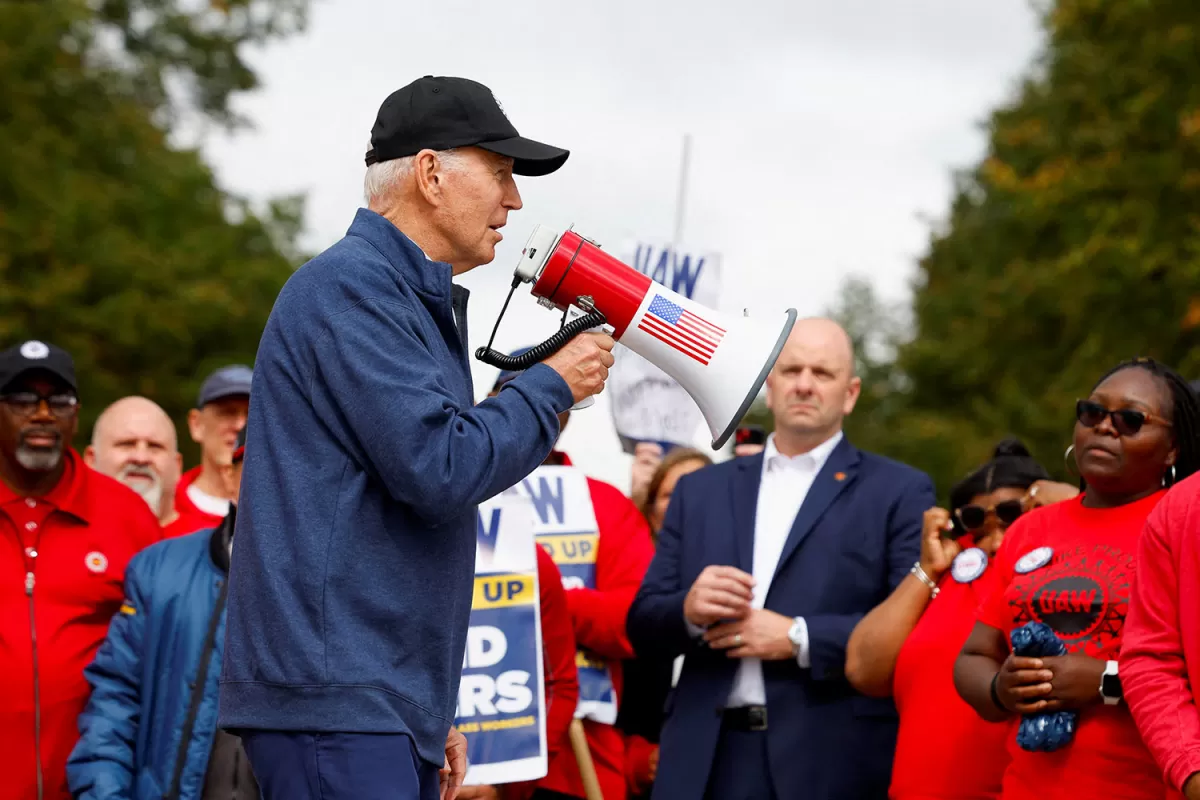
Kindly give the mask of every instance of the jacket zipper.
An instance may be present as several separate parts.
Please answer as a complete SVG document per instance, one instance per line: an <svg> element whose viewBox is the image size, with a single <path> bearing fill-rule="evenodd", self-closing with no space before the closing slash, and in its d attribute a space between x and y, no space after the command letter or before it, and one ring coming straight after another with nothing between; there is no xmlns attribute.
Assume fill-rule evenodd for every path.
<svg viewBox="0 0 1200 800"><path fill-rule="evenodd" d="M40 706L40 696L34 592L35 578L34 572L30 569L25 576L25 592L28 598L29 615L32 651L33 673L33 694L35 730L34 743L36 770L37 798L43 800L44 793L42 760L40 744L41 729Z"/></svg>

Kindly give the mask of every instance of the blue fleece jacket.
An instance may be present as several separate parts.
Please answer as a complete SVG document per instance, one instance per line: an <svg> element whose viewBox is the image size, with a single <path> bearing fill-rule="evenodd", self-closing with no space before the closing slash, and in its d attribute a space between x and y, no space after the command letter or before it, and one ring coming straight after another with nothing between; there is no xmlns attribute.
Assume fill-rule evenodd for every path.
<svg viewBox="0 0 1200 800"><path fill-rule="evenodd" d="M221 679L219 724L229 730L408 733L423 758L440 766L456 703L472 596L477 504L518 482L545 459L560 432L556 415L573 404L570 388L554 370L539 364L509 383L497 396L474 406L463 307L455 304L466 292L452 285L450 265L434 262L384 217L360 209L344 238L298 270L283 287L265 327L254 367L244 467L229 586L226 649Z"/></svg>

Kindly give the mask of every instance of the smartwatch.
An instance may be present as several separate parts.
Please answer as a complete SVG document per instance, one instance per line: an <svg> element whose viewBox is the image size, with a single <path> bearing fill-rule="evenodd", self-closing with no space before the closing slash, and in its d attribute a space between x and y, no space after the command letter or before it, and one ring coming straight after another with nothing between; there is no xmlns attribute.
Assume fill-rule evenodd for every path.
<svg viewBox="0 0 1200 800"><path fill-rule="evenodd" d="M1100 693L1105 705L1117 705L1123 697L1121 682L1118 673L1118 662L1114 660L1108 660L1101 678Z"/></svg>

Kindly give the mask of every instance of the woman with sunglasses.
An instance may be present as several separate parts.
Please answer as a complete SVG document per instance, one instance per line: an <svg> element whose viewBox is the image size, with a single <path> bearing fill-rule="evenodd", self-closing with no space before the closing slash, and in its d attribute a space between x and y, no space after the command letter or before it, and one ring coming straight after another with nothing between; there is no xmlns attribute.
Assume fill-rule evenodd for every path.
<svg viewBox="0 0 1200 800"><path fill-rule="evenodd" d="M1122 698L1117 665L1138 545L1146 519L1172 483L1196 470L1198 452L1194 426L1200 407L1186 382L1170 369L1144 358L1120 365L1101 379L1088 398L1077 403L1073 445L1068 451L1083 478L1081 496L1025 514L1009 531L996 560L994 589L979 609L978 620L955 665L955 684L961 696L986 720L1008 723L1009 762L1003 775L1002 799L1102 797L1117 800L1162 800L1165 786ZM1061 710L1079 712L1072 740L1053 752L1029 752L1015 744L1018 715ZM1066 647L1066 656L1028 659L1011 654L1010 632L1032 621L1046 624Z"/></svg>
<svg viewBox="0 0 1200 800"><path fill-rule="evenodd" d="M920 561L889 598L863 618L852 633L847 646L846 677L864 695L894 697L900 719L889 797L893 800L943 799L986 800L997 797L1006 760L1005 727L985 722L955 693L952 677L953 664L973 625L976 609L995 571L988 568L1009 526L1031 507L1078 495L1076 487L1050 481L1046 471L1019 441L1005 440L996 447L993 458L952 487L949 510L934 507L925 512ZM930 736L935 730L938 742L938 767L930 770L928 759Z"/></svg>

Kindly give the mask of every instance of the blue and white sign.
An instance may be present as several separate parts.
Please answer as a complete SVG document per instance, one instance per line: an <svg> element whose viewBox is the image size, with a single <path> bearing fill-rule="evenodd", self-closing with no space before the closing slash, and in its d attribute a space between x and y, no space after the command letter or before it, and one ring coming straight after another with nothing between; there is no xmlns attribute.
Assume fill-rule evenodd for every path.
<svg viewBox="0 0 1200 800"><path fill-rule="evenodd" d="M613 351L615 363L607 382L607 388L612 398L612 414L615 427L625 450L631 453L638 441L657 442L666 445L691 445L703 418L695 402L675 380L634 352L618 344ZM714 309L718 309L721 289L721 267L719 254L639 242L626 249L626 262L655 281L692 300Z"/></svg>
<svg viewBox="0 0 1200 800"><path fill-rule="evenodd" d="M596 564L599 541L599 532L586 475L575 467L546 465L538 468L515 488L532 502L535 512L534 528L538 542L549 554L558 567L565 589L596 589ZM576 657L580 697L575 716L611 725L615 723L617 714L617 700L608 663L601 657L580 647Z"/></svg>
<svg viewBox="0 0 1200 800"><path fill-rule="evenodd" d="M532 505L526 498L505 494L481 505L477 528L476 572L473 601L455 719L456 728L466 736L468 748L467 785L493 785L544 778L548 769L538 583Z"/></svg>

